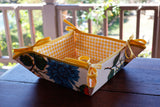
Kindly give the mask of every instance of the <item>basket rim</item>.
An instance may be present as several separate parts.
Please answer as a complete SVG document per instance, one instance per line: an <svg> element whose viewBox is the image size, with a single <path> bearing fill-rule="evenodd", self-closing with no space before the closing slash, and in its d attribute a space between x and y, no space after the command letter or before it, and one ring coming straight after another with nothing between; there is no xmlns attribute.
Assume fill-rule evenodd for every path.
<svg viewBox="0 0 160 107"><path fill-rule="evenodd" d="M80 31L77 29L75 29L75 30L68 33L53 40L52 40L49 42L43 45L51 44L49 43L54 42L56 42L63 39L64 38L74 35L74 33L77 33L75 32L79 33L84 34L88 36L91 36L104 39L110 40L118 42L124 43L124 45L108 57L104 58L104 59L97 63L95 64L101 64L108 60L112 57L118 53L126 47L126 41L122 40L120 40L108 37L98 35L87 33ZM38 52L34 51L34 49L32 50L30 50L23 52L18 53L13 56L13 59L15 59L19 56L24 54L27 53L31 52L42 56L45 57L61 62L69 64L75 66L81 67L87 69L89 69L89 65L88 64L80 65L70 62L63 60L65 59L60 59L60 58L48 56L44 54L42 54ZM39 47L38 45L37 47Z"/></svg>

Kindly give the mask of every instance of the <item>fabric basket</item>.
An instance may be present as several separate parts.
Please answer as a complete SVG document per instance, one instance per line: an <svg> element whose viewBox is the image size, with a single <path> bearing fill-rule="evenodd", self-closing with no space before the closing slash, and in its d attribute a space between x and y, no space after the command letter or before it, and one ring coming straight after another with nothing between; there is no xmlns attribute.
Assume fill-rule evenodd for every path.
<svg viewBox="0 0 160 107"><path fill-rule="evenodd" d="M143 40L134 40L133 41L131 37L127 42L125 41L97 35L85 33L77 29L76 27L66 20L63 21L70 25L66 29L70 31L70 33L55 39L51 41L49 37L47 37L38 41L32 46L28 46L24 48L14 49L14 54L13 58L37 76L61 85L65 87L70 88L74 90L79 91L87 95L92 95L109 80L124 66L124 61L130 61L142 51L145 47L146 42ZM134 51L135 47L139 49L139 51Z"/></svg>

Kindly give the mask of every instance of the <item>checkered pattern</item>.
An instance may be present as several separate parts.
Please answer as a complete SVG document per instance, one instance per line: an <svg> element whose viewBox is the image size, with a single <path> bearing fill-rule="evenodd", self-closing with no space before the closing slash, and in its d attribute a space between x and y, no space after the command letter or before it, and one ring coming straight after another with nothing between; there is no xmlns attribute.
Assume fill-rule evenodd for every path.
<svg viewBox="0 0 160 107"><path fill-rule="evenodd" d="M55 41L56 39L52 41L51 42L41 46L33 48L35 49L33 50L42 54L44 54L48 56L53 57L60 59L64 59L66 57L74 57L76 56L75 49L74 40L73 35L69 35L71 36L68 36L65 38L60 39L59 41Z"/></svg>
<svg viewBox="0 0 160 107"><path fill-rule="evenodd" d="M87 34L76 32L75 35L69 35L65 37L58 40L56 39L52 41L51 42L44 45L43 46L35 47L34 50L42 54L44 54L48 56L53 57L60 59L64 59L66 57L77 58L80 56L87 56L91 58L91 63L96 63L105 59L114 53L114 52L118 51L121 47L125 45L125 43L108 39L101 38L93 36L90 36L90 34Z"/></svg>
<svg viewBox="0 0 160 107"><path fill-rule="evenodd" d="M76 35L75 33L77 39L76 42L76 48L77 56L89 56L91 59L91 63L96 63L103 60L104 59L108 57L113 54L113 53L117 51L123 46L125 46L123 45L125 44L120 42L107 39L100 38L92 36L90 36L83 34L76 33Z"/></svg>

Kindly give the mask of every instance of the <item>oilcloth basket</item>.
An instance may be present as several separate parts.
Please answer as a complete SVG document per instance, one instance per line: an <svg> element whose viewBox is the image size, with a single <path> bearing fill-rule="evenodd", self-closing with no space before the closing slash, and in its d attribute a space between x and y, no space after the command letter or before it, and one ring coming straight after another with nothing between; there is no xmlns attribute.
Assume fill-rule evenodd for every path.
<svg viewBox="0 0 160 107"><path fill-rule="evenodd" d="M47 37L38 41L32 46L28 46L24 48L14 49L14 54L13 58L37 76L61 85L65 87L70 88L74 90L79 91L87 95L92 95L109 80L123 67L127 55L128 59L133 59L135 56L131 46L132 37L128 42L121 40L111 38L92 34L82 32L76 28L76 27L66 20L63 21L70 25L66 29L71 32L61 37L52 40L48 37ZM133 45L137 47L141 46L141 52L145 47L145 43L138 40Z"/></svg>

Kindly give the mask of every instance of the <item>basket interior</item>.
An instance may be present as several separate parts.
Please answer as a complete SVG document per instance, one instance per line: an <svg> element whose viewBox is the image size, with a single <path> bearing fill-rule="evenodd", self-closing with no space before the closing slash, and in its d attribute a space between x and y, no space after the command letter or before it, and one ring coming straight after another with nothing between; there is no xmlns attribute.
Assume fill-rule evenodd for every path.
<svg viewBox="0 0 160 107"><path fill-rule="evenodd" d="M56 39L44 45L37 47L34 48L34 52L35 51L48 56L57 58L62 60L66 57L75 58L73 59L78 59L79 56L86 56L90 57L91 64L92 63L97 63L102 60L105 59L111 55L115 52L117 51L125 45L125 42L122 42L110 39L106 39L93 36L91 36L88 34L76 32L75 34L71 33L70 35L66 35Z"/></svg>

